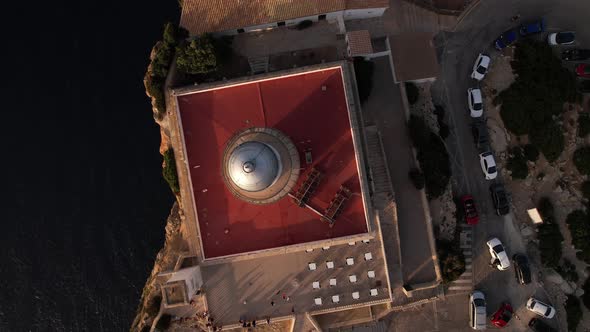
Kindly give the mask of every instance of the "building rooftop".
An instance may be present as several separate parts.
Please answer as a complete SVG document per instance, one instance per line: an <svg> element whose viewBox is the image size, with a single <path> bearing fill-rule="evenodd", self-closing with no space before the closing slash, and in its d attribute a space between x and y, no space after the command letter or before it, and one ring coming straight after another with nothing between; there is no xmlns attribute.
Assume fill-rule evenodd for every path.
<svg viewBox="0 0 590 332"><path fill-rule="evenodd" d="M386 8L390 3L386 0L288 0L252 0L248 1L232 0L221 1L201 0L183 0L180 25L188 30L191 36L209 32L217 32L283 21L291 19L317 15L349 9L376 8Z"/></svg>
<svg viewBox="0 0 590 332"><path fill-rule="evenodd" d="M376 238L366 242L358 241L351 245L347 243L324 248L317 248L309 252L304 251L228 263L204 265L202 271L205 282L203 286L207 299L209 310L214 319L223 325L236 324L240 318L248 320L270 317L283 317L305 312L316 313L331 311L336 308L366 305L390 301L390 293L382 247L380 240ZM365 257L367 253L371 253L371 260ZM315 268L310 270L310 263L315 264ZM354 263L349 265L349 259Z"/></svg>
<svg viewBox="0 0 590 332"><path fill-rule="evenodd" d="M413 32L389 36L389 40L395 74L395 78L397 82L403 82L417 80L434 78L438 76L439 72L439 66L433 41L433 33Z"/></svg>
<svg viewBox="0 0 590 332"><path fill-rule="evenodd" d="M356 31L347 32L346 36L348 41L348 45L350 52L350 56L360 56L369 54L373 53L373 49L370 34L368 30L360 30Z"/></svg>
<svg viewBox="0 0 590 332"><path fill-rule="evenodd" d="M300 71L293 74L245 80L238 83L224 83L175 91L184 141L187 167L189 171L204 258L212 258L366 233L369 229L359 174L355 146L360 146L351 127L351 118L342 67L325 67L319 70ZM289 195L271 204L253 204L236 197L227 187L222 175L224 148L235 134L253 127L272 128L289 137L297 150L301 161L299 178L294 188L302 188L312 175L318 172L321 176L307 202L310 208L299 206ZM343 187L348 195L332 227L318 213L325 213L335 200L336 195Z"/></svg>

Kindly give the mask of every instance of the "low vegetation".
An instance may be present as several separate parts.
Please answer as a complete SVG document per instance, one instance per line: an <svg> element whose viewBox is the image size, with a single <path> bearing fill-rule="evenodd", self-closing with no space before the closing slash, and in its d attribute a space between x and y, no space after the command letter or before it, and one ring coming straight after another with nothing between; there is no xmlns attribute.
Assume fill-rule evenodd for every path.
<svg viewBox="0 0 590 332"><path fill-rule="evenodd" d="M412 105L416 103L418 101L419 97L419 90L415 83L410 82L406 82L405 85L406 93L409 104Z"/></svg>
<svg viewBox="0 0 590 332"><path fill-rule="evenodd" d="M191 74L204 74L217 70L217 59L212 36L209 34L204 34L203 36L197 37L189 42L188 41L181 43L176 48L177 55L176 62L178 70L184 73Z"/></svg>
<svg viewBox="0 0 590 332"><path fill-rule="evenodd" d="M572 263L566 258L564 258L563 261L562 265L558 266L556 270L565 280L570 281L575 283L579 280L579 276L576 270L576 266Z"/></svg>
<svg viewBox="0 0 590 332"><path fill-rule="evenodd" d="M527 160L524 155L521 147L517 146L510 150L510 156L507 163L507 169L511 171L512 178L517 179L525 179L528 175L528 169Z"/></svg>
<svg viewBox="0 0 590 332"><path fill-rule="evenodd" d="M529 161L534 162L538 160L539 156L539 151L534 145L530 144L526 144L523 149L525 158Z"/></svg>
<svg viewBox="0 0 590 332"><path fill-rule="evenodd" d="M566 221L572 237L572 243L576 250L576 257L585 262L590 264L590 223L588 214L582 210L574 210L567 216Z"/></svg>
<svg viewBox="0 0 590 332"><path fill-rule="evenodd" d="M163 176L169 185L171 189L175 194L180 192L177 172L175 160L174 153L173 149L169 149L163 154L164 164L162 171Z"/></svg>
<svg viewBox="0 0 590 332"><path fill-rule="evenodd" d="M411 139L417 151L417 158L425 179L425 187L428 198L432 199L440 197L445 191L450 179L451 171L448 153L442 139L428 128L422 117L412 115L408 124Z"/></svg>
<svg viewBox="0 0 590 332"><path fill-rule="evenodd" d="M556 160L563 150L564 144L563 134L558 119L562 112L564 102L575 102L579 100L579 95L576 90L576 83L575 78L571 72L562 66L560 59L555 56L547 43L526 39L517 44L512 68L517 75L515 80L510 87L499 94L494 102L502 104L500 113L506 128L516 135L529 135L530 140L545 156L547 160L551 162Z"/></svg>
<svg viewBox="0 0 590 332"><path fill-rule="evenodd" d="M436 105L434 111L432 112L436 115L439 128L439 136L444 140L449 136L450 132L449 126L444 122L445 109L441 106L440 105Z"/></svg>
<svg viewBox="0 0 590 332"><path fill-rule="evenodd" d="M443 282L443 284L448 284L457 279L465 272L465 259L459 245L459 241L450 241L440 240L437 244L437 252L439 260Z"/></svg>
<svg viewBox="0 0 590 332"><path fill-rule="evenodd" d="M590 310L590 278L587 278L582 288L584 291L584 293L582 297L582 300L587 309Z"/></svg>
<svg viewBox="0 0 590 332"><path fill-rule="evenodd" d="M586 114L580 114L579 118L578 119L578 133L577 131L578 136L583 138L590 134L590 117Z"/></svg>
<svg viewBox="0 0 590 332"><path fill-rule="evenodd" d="M580 173L584 175L590 175L590 147L580 147L574 152L573 156L573 160L574 164Z"/></svg>
<svg viewBox="0 0 590 332"><path fill-rule="evenodd" d="M542 197L539 202L537 208L544 222L538 226L538 232L539 246L542 262L546 267L557 268L562 255L562 247L563 237L554 216L554 208L548 197Z"/></svg>
<svg viewBox="0 0 590 332"><path fill-rule="evenodd" d="M565 305L565 309L567 314L567 319L568 331L576 331L580 321L582 320L583 314L581 307L580 302L578 298L572 295L568 295Z"/></svg>
<svg viewBox="0 0 590 332"><path fill-rule="evenodd" d="M179 41L184 39L188 36L188 32L181 28L177 28L173 23L167 23L164 27L162 40L157 42L152 50L153 56L149 67L144 78L144 84L147 92L154 100L154 106L156 110L156 118L161 119L166 112L165 95L164 90L165 82L174 54L175 48Z"/></svg>
<svg viewBox="0 0 590 332"><path fill-rule="evenodd" d="M361 103L364 103L369 97L372 89L372 85L374 69L374 62L365 60L361 57L356 57L354 60L354 67L359 97Z"/></svg>
<svg viewBox="0 0 590 332"><path fill-rule="evenodd" d="M585 198L589 200L590 200L590 180L587 180L583 182L581 186L581 190L584 197Z"/></svg>

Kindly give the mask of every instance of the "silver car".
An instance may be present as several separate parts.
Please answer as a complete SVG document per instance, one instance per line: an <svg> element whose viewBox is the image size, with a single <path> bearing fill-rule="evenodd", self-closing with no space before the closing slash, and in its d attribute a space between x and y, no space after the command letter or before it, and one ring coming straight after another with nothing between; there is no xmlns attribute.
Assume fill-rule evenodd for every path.
<svg viewBox="0 0 590 332"><path fill-rule="evenodd" d="M469 298L469 323L471 328L475 330L486 330L486 320L487 316L485 296L481 291L474 291Z"/></svg>
<svg viewBox="0 0 590 332"><path fill-rule="evenodd" d="M526 304L526 308L536 314L543 317L550 319L554 317L556 313L556 310L550 305L544 303L532 297L530 297Z"/></svg>

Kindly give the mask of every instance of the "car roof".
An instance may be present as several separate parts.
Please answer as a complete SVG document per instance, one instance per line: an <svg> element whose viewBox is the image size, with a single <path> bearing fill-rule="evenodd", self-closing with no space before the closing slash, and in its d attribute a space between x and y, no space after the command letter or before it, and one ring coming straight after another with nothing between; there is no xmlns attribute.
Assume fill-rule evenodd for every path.
<svg viewBox="0 0 590 332"><path fill-rule="evenodd" d="M489 66L490 61L490 57L484 54L480 54L481 60L482 58L481 65L487 66L488 64Z"/></svg>
<svg viewBox="0 0 590 332"><path fill-rule="evenodd" d="M487 162L489 167L493 167L496 166L495 160L492 154L491 153L488 155L484 156L484 157Z"/></svg>
<svg viewBox="0 0 590 332"><path fill-rule="evenodd" d="M499 244L502 244L500 240L497 238L493 238L489 240L488 240L487 244L493 247Z"/></svg>
<svg viewBox="0 0 590 332"><path fill-rule="evenodd" d="M482 97L481 90L477 88L475 88L471 90L471 93L474 99L474 102L479 103L483 102L482 101Z"/></svg>

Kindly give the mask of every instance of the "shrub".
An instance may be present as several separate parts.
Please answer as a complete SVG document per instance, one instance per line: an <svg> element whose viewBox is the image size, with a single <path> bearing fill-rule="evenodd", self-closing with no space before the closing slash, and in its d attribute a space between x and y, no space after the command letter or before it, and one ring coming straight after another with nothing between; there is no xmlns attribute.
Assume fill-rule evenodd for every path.
<svg viewBox="0 0 590 332"><path fill-rule="evenodd" d="M582 210L574 210L567 216L566 221L571 234L573 246L579 251L575 254L579 259L585 261L586 263L590 263L590 225L588 215Z"/></svg>
<svg viewBox="0 0 590 332"><path fill-rule="evenodd" d="M525 158L520 147L516 147L510 150L511 155L507 163L507 169L511 171L512 178L519 179L525 179L528 175L528 166Z"/></svg>
<svg viewBox="0 0 590 332"><path fill-rule="evenodd" d="M562 247L563 237L560 231L559 227L554 218L554 210L549 198L543 197L539 202L537 208L544 222L538 226L539 249L541 254L541 260L544 265L548 267L555 268L558 266L562 255Z"/></svg>
<svg viewBox="0 0 590 332"><path fill-rule="evenodd" d="M312 26L313 25L313 21L309 20L306 20L299 22L296 27L297 29L298 30L303 30L308 28Z"/></svg>
<svg viewBox="0 0 590 332"><path fill-rule="evenodd" d="M427 144L430 130L427 126L422 117L414 115L411 115L408 124L408 129L411 141L416 148L418 148L426 144Z"/></svg>
<svg viewBox="0 0 590 332"><path fill-rule="evenodd" d="M556 270L565 280L570 281L576 283L579 279L579 277L576 270L576 266L567 259L565 257L563 260L563 264L557 267Z"/></svg>
<svg viewBox="0 0 590 332"><path fill-rule="evenodd" d="M185 73L192 74L202 74L217 70L217 62L212 37L208 33L189 42L183 42L176 48L177 56L176 62L179 70Z"/></svg>
<svg viewBox="0 0 590 332"><path fill-rule="evenodd" d="M582 318L583 314L581 309L580 302L578 298L572 295L568 295L565 305L565 309L567 314L567 319L568 331L576 331L578 325Z"/></svg>
<svg viewBox="0 0 590 332"><path fill-rule="evenodd" d="M578 136L583 138L590 134L590 119L589 115L581 114L578 119Z"/></svg>
<svg viewBox="0 0 590 332"><path fill-rule="evenodd" d="M538 160L539 154L539 150L532 144L528 144L523 147L525 158L529 161L534 162Z"/></svg>
<svg viewBox="0 0 590 332"><path fill-rule="evenodd" d="M437 242L437 250L439 261L443 282L443 284L447 284L459 278L465 271L465 258L459 246L459 241L441 241L443 240Z"/></svg>
<svg viewBox="0 0 590 332"><path fill-rule="evenodd" d="M583 195L586 199L590 200L590 180L587 180L583 182L581 186L581 190Z"/></svg>
<svg viewBox="0 0 590 332"><path fill-rule="evenodd" d="M144 83L146 90L150 96L154 97L155 103L155 107L157 111L157 115L160 119L162 117L166 110L164 88L164 78L157 77L149 75L147 75Z"/></svg>
<svg viewBox="0 0 590 332"><path fill-rule="evenodd" d="M573 161L576 167L581 174L588 175L590 174L590 147L582 147L577 149L574 153L573 157Z"/></svg>
<svg viewBox="0 0 590 332"><path fill-rule="evenodd" d="M415 104L418 100L419 96L419 89L414 83L408 82L406 84L405 82L406 93L409 104L411 105Z"/></svg>
<svg viewBox="0 0 590 332"><path fill-rule="evenodd" d="M372 84L374 68L374 63L371 61L367 61L360 57L356 57L354 60L354 67L359 97L361 103L363 103L367 100L370 95L372 88Z"/></svg>
<svg viewBox="0 0 590 332"><path fill-rule="evenodd" d="M450 132L449 127L446 123L442 122L439 122L439 135L443 140L447 138L449 136Z"/></svg>
<svg viewBox="0 0 590 332"><path fill-rule="evenodd" d="M416 189L420 190L424 188L425 184L425 179L424 175L420 170L416 168L412 168L409 172L409 177L411 180Z"/></svg>
<svg viewBox="0 0 590 332"><path fill-rule="evenodd" d="M169 185L172 190L175 194L180 192L176 166L174 152L172 149L168 149L163 156L164 162L163 171L163 176Z"/></svg>
<svg viewBox="0 0 590 332"><path fill-rule="evenodd" d="M156 325L155 330L158 331L166 331L170 326L172 316L168 315L169 314L165 314L161 316Z"/></svg>
<svg viewBox="0 0 590 332"><path fill-rule="evenodd" d="M149 317L155 317L159 312L162 299L161 295L156 295L148 301L146 308L146 313L147 313Z"/></svg>

